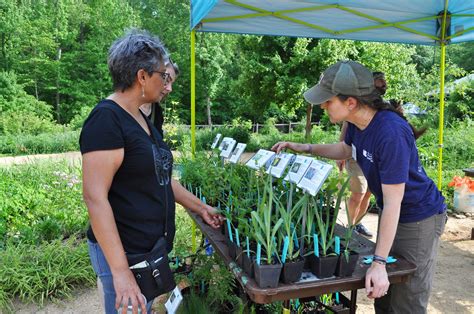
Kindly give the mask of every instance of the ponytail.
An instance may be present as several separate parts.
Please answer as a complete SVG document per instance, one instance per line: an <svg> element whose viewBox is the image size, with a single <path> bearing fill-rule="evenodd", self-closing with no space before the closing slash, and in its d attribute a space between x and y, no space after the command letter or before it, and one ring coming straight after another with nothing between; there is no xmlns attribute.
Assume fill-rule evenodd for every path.
<svg viewBox="0 0 474 314"><path fill-rule="evenodd" d="M423 127L419 129L415 128L407 119L404 115L402 106L401 102L393 99L386 101L380 95L379 91L375 90L371 94L363 96L354 96L340 95L336 96L342 101L346 101L350 96L356 99L358 104L363 104L377 111L382 110L387 110L391 111L395 113L404 120L408 123L413 133L416 141L420 137L427 131L427 127Z"/></svg>

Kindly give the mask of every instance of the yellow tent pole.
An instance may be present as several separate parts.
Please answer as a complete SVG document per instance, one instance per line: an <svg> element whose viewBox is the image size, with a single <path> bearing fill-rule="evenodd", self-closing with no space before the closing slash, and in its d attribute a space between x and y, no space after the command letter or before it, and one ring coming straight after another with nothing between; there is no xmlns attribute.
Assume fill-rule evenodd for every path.
<svg viewBox="0 0 474 314"><path fill-rule="evenodd" d="M442 167L443 145L444 121L445 92L445 60L446 46L443 41L441 44L441 51L440 74L440 106L439 129L439 136L438 155L439 153L438 162L438 189L441 190L442 180Z"/></svg>
<svg viewBox="0 0 474 314"><path fill-rule="evenodd" d="M438 182L437 186L439 190L441 190L442 184L442 166L443 144L444 122L445 89L445 65L446 43L446 24L448 4L449 0L445 0L445 4L442 22L441 26L442 26L440 43L441 49L440 72L440 107L439 130L439 136L438 155L439 153L438 162Z"/></svg>
<svg viewBox="0 0 474 314"><path fill-rule="evenodd" d="M195 153L195 40L196 38L195 31L194 28L191 32L191 39L190 37L191 43L191 149L193 157ZM192 250L194 254L196 251L196 225L193 221L192 226Z"/></svg>

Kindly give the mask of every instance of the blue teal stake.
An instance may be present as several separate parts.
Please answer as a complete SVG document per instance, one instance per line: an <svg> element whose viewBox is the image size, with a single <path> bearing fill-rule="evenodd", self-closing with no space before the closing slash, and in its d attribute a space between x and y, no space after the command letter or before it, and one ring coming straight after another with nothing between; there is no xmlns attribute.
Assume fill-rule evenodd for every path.
<svg viewBox="0 0 474 314"><path fill-rule="evenodd" d="M285 236L284 241L283 249L282 254L282 258L281 260L283 264L285 263L287 255L289 244L289 237L287 236Z"/></svg>
<svg viewBox="0 0 474 314"><path fill-rule="evenodd" d="M247 256L250 257L249 241L248 235L246 238L247 252Z"/></svg>
<svg viewBox="0 0 474 314"><path fill-rule="evenodd" d="M259 243L257 243L257 251L256 260L258 265L260 265L261 259L261 244Z"/></svg>
<svg viewBox="0 0 474 314"><path fill-rule="evenodd" d="M238 229L235 229L235 237L237 246L240 247L240 244L239 233Z"/></svg>
<svg viewBox="0 0 474 314"><path fill-rule="evenodd" d="M339 298L339 292L336 292L335 294L336 300L336 304L339 304L340 303Z"/></svg>
<svg viewBox="0 0 474 314"><path fill-rule="evenodd" d="M234 242L233 239L231 225L229 220L227 220L227 225L229 234L229 238L231 242Z"/></svg>
<svg viewBox="0 0 474 314"><path fill-rule="evenodd" d="M204 197L202 197L202 201L204 204L208 204L206 202L206 198Z"/></svg>
<svg viewBox="0 0 474 314"><path fill-rule="evenodd" d="M318 257L319 257L319 249L318 236L317 234L313 234L314 250L314 255Z"/></svg>
<svg viewBox="0 0 474 314"><path fill-rule="evenodd" d="M199 198L202 199L202 189L203 188L199 187Z"/></svg>
<svg viewBox="0 0 474 314"><path fill-rule="evenodd" d="M335 253L338 255L340 255L340 238L339 236L335 236Z"/></svg>

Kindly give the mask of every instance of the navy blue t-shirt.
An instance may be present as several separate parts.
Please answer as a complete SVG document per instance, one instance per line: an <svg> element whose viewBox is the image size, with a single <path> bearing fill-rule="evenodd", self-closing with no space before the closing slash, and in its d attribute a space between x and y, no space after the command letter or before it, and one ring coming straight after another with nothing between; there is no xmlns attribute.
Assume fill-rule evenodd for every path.
<svg viewBox="0 0 474 314"><path fill-rule="evenodd" d="M149 136L132 116L115 102L111 100L103 100L94 108L85 122L80 137L80 148L82 154L94 151L124 148L124 158L122 163L113 178L108 197L111 205L121 241L127 253L145 253L150 251L160 236L163 236L165 227L165 219L167 215L167 233L168 251L171 251L175 232L175 200L171 185L171 175L173 158L171 152L162 139L160 135L147 118L145 119L153 136ZM90 226L86 235L93 242L97 242Z"/></svg>
<svg viewBox="0 0 474 314"><path fill-rule="evenodd" d="M433 182L427 175L420 162L413 132L408 123L394 112L386 110L377 112L367 128L361 131L354 125L349 123L344 143L352 147L352 154L361 168L368 182L369 189L376 196L378 207L383 208L383 201L382 184L396 184L405 183L405 190L401 205L400 223L416 222L445 211L444 198Z"/></svg>

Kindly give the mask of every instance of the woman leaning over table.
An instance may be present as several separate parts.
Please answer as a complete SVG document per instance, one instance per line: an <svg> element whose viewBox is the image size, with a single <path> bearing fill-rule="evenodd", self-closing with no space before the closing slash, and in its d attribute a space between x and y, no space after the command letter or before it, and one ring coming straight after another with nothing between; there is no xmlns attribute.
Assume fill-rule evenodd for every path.
<svg viewBox="0 0 474 314"><path fill-rule="evenodd" d="M333 123L348 121L348 129L344 141L334 144L303 144L287 142L280 142L274 145L272 149L278 152L286 148L299 152L304 152L336 160L346 159L351 157L357 161L367 179L369 188L376 197L378 206L382 208L373 263L367 270L365 286L368 296L375 299L375 313L426 313L431 288L440 236L443 232L446 220L446 207L443 197L433 182L426 174L420 162L413 132L403 115L384 102L375 88L372 73L365 66L353 61L340 61L327 69L322 75L318 84L305 92L304 97L309 103L321 105ZM417 266L417 270L409 282L390 286L386 269L386 260L390 253L401 256Z"/></svg>
<svg viewBox="0 0 474 314"><path fill-rule="evenodd" d="M165 236L168 253L172 248L175 231L175 200L198 214L210 225L216 228L220 225L221 220L212 207L203 204L171 177L173 158L171 152L151 122L139 109L141 105L158 101L171 76L164 70L169 58L164 46L158 38L144 31L132 30L112 44L108 57L108 66L112 77L114 92L96 105L85 122L80 137L80 145L83 158L83 196L89 212L90 226L87 233L90 257L93 267L103 286L105 309L105 313L115 313L121 304L131 303L135 311L140 307L142 311L151 311L152 299L145 305L139 288L129 267L125 253L138 254L149 252L160 237Z"/></svg>

